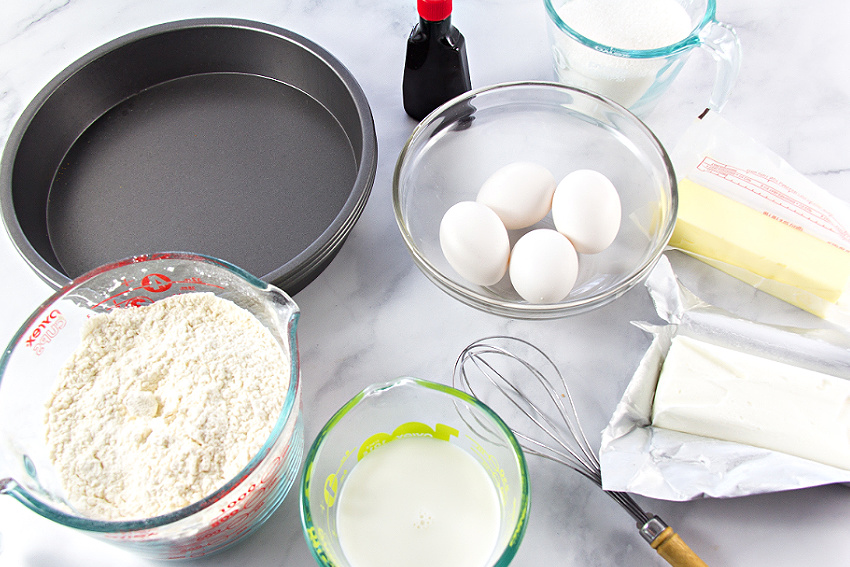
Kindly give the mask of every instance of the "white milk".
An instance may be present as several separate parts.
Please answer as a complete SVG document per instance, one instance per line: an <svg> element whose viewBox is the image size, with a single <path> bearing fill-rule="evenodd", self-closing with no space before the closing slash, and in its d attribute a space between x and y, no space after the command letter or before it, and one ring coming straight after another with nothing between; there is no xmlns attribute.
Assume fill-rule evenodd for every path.
<svg viewBox="0 0 850 567"><path fill-rule="evenodd" d="M427 437L408 437L394 440L372 451L352 469L343 487L338 500L337 523L339 540L344 554L352 567L484 567L496 544L500 527L500 505L496 489L487 472L472 456L448 442Z"/></svg>
<svg viewBox="0 0 850 567"><path fill-rule="evenodd" d="M570 0L557 10L560 17L571 28L583 36L600 44L621 49L642 50L666 47L687 38L693 28L690 17L677 0ZM553 30L554 49L559 78L562 82L607 96L627 107L631 106L656 82L656 76L667 61L660 59L645 59L618 57L596 51L579 43L558 30Z"/></svg>

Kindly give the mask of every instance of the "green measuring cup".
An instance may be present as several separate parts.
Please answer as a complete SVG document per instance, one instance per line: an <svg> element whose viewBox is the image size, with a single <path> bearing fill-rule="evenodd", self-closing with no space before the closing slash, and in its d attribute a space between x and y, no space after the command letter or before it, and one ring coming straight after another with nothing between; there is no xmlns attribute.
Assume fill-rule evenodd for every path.
<svg viewBox="0 0 850 567"><path fill-rule="evenodd" d="M497 541L485 564L477 567L505 567L510 563L518 549L526 527L530 502L529 483L524 455L511 431L495 413L481 402L465 393L441 384L413 378L402 378L395 381L368 387L343 406L320 431L307 456L301 487L301 513L305 537L315 559L322 566L347 567L352 565L340 544L338 525L339 504L353 468L373 450L409 437L426 437L450 444L464 451L483 467L498 496L500 513Z"/></svg>

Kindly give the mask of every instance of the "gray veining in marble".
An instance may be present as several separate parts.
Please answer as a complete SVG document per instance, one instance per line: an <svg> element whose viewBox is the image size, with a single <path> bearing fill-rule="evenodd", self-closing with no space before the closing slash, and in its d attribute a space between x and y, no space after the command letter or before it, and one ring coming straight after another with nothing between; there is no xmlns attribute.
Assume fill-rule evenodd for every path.
<svg viewBox="0 0 850 567"><path fill-rule="evenodd" d="M360 82L372 106L379 142L379 165L372 195L360 221L330 268L295 298L302 310L300 337L307 441L311 441L332 412L366 385L407 374L448 383L455 358L466 344L487 334L506 333L530 339L549 352L570 376L585 426L595 444L650 338L628 322L656 318L643 286L600 310L576 318L542 322L510 321L472 310L439 291L418 272L403 245L392 214L391 181L395 159L415 123L403 113L400 90L405 40L416 18L414 0L44 0L3 0L0 4L0 144L4 143L18 115L43 85L68 64L102 43L151 24L192 17L223 16L258 20L289 29L318 43L342 60ZM741 74L723 114L825 189L850 201L850 78L846 63L850 50L850 5L842 0L799 2L791 0L719 0L718 19L736 27L745 51ZM710 566L739 567L816 565L826 567L850 566L850 488L829 486L792 492L734 499L677 503L637 500L672 524ZM665 564L640 538L628 517L612 500L578 476L549 462L531 461L532 515L515 566L648 566ZM507 81L551 78L541 0L455 0L453 21L465 35L474 86ZM6 496L0 500L0 565L13 567L142 566L150 563L41 518ZM824 323L687 258L670 254L679 277L702 298L750 319L816 328ZM228 551L193 563L202 566L313 566L301 529L295 491L260 531ZM681 132L705 106L714 72L709 55L696 51L675 84L646 120L665 145L672 146ZM3 236L0 240L0 341L6 343L26 316L50 294Z"/></svg>

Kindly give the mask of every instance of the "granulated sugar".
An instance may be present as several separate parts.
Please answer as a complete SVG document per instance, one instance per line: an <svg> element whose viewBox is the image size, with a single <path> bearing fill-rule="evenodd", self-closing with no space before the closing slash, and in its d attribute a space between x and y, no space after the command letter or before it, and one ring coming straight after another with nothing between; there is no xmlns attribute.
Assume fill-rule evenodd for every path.
<svg viewBox="0 0 850 567"><path fill-rule="evenodd" d="M46 412L47 446L71 504L85 515L109 520L151 517L184 507L215 491L244 468L266 440L278 418L290 380L288 359L269 331L247 311L208 292L177 295L144 307L121 309L91 317L83 330L81 344L64 366Z"/></svg>
<svg viewBox="0 0 850 567"><path fill-rule="evenodd" d="M567 25L580 34L600 44L621 49L640 50L664 47L682 40L689 34L692 28L690 19L686 11L676 0L571 0L558 9L558 14Z"/></svg>

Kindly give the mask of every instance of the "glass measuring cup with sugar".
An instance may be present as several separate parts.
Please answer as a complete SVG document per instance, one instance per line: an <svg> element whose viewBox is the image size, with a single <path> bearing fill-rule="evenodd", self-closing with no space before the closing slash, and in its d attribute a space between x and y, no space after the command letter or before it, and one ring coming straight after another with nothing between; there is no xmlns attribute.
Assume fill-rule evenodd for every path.
<svg viewBox="0 0 850 567"><path fill-rule="evenodd" d="M495 413L472 396L444 385L413 378L405 378L366 388L345 405L324 426L307 455L301 487L302 522L307 543L319 565L341 567L364 565L440 565L444 567L506 567L514 557L526 528L529 505L529 482L523 453L510 430Z"/></svg>
<svg viewBox="0 0 850 567"><path fill-rule="evenodd" d="M157 559L179 559L196 557L222 550L255 530L276 510L294 483L299 472L303 451L300 373L296 336L299 308L284 292L221 260L195 254L163 253L138 256L99 268L74 280L51 297L24 323L0 359L0 494L8 494L30 509L51 521L73 528L146 557ZM249 311L271 334L289 360L288 387L279 416L262 448L239 473L213 493L179 510L151 517L108 522L82 514L70 505L47 448L44 426L45 405L58 378L59 370L78 345L82 327L92 314L133 306L146 305L174 295L209 291Z"/></svg>
<svg viewBox="0 0 850 567"><path fill-rule="evenodd" d="M565 84L600 94L620 104L639 116L646 114L654 108L659 98L679 73L695 47L704 48L716 62L716 76L708 104L709 108L720 111L725 104L738 75L741 57L740 43L734 29L715 20L715 0L543 0L547 17L547 24L555 71L559 80Z"/></svg>

